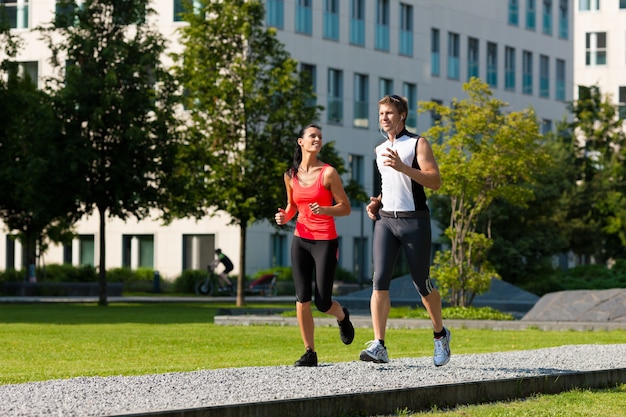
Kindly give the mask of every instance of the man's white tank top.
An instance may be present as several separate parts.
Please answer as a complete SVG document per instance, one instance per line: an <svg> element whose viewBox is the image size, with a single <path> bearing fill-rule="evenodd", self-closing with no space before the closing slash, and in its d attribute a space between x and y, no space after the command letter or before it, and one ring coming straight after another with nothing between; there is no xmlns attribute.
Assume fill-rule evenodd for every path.
<svg viewBox="0 0 626 417"><path fill-rule="evenodd" d="M423 210L428 210L423 186L415 182L408 176L397 171L391 167L383 165L386 158L381 155L387 153L386 149L389 148L396 151L404 164L419 169L416 157L416 147L420 136L404 130L393 142L388 140L377 146L375 150L376 154L376 161L381 177L382 204L383 204L382 210L386 211L401 212L409 212Z"/></svg>

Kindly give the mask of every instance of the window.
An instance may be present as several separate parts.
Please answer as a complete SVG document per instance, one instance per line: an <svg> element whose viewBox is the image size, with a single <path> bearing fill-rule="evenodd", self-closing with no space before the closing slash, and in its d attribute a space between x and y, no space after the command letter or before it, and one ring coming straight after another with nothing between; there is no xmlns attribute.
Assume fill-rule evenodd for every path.
<svg viewBox="0 0 626 417"><path fill-rule="evenodd" d="M511 91L515 90L516 81L515 77L516 71L516 61L515 57L516 53L515 48L507 46L505 49L505 89Z"/></svg>
<svg viewBox="0 0 626 417"><path fill-rule="evenodd" d="M542 27L542 32L547 35L552 35L552 0L543 0Z"/></svg>
<svg viewBox="0 0 626 417"><path fill-rule="evenodd" d="M343 73L341 70L333 69L328 69L328 92L327 115L327 119L328 123L338 124L343 122Z"/></svg>
<svg viewBox="0 0 626 417"><path fill-rule="evenodd" d="M406 97L408 104L408 113L405 121L405 125L410 128L415 129L417 128L417 88L416 84L412 83L408 83L404 82L402 90L403 96Z"/></svg>
<svg viewBox="0 0 626 417"><path fill-rule="evenodd" d="M273 27L280 29L283 29L284 25L284 0L267 0L266 9L266 21L268 26Z"/></svg>
<svg viewBox="0 0 626 417"><path fill-rule="evenodd" d="M527 0L526 9L526 29L533 30L535 30L536 26L536 17L535 0Z"/></svg>
<svg viewBox="0 0 626 417"><path fill-rule="evenodd" d="M511 25L518 26L519 22L519 4L518 0L509 0L508 7L508 23Z"/></svg>
<svg viewBox="0 0 626 417"><path fill-rule="evenodd" d="M493 87L497 87L498 80L497 67L497 44L492 42L487 42L487 82L489 86Z"/></svg>
<svg viewBox="0 0 626 417"><path fill-rule="evenodd" d="M540 77L539 96L543 98L548 98L550 89L550 78L549 57L544 55L540 55L540 60L539 65L540 63L539 73Z"/></svg>
<svg viewBox="0 0 626 417"><path fill-rule="evenodd" d="M296 11L296 21L295 30L299 33L308 35L312 35L312 6L311 4L312 0L297 0Z"/></svg>
<svg viewBox="0 0 626 417"><path fill-rule="evenodd" d="M399 40L400 38L399 53L402 55L409 56L413 56L413 7L414 6L402 3L400 5L400 33Z"/></svg>
<svg viewBox="0 0 626 417"><path fill-rule="evenodd" d="M619 86L618 91L618 102L619 100L618 109L618 115L621 121L622 120L626 120L626 86Z"/></svg>
<svg viewBox="0 0 626 417"><path fill-rule="evenodd" d="M369 80L367 75L361 74L355 74L354 83L354 104L353 127L369 128L368 108L369 102Z"/></svg>
<svg viewBox="0 0 626 417"><path fill-rule="evenodd" d="M552 132L553 128L552 126L553 126L552 120L548 119L542 119L541 124L541 134L544 135L549 134L547 133Z"/></svg>
<svg viewBox="0 0 626 417"><path fill-rule="evenodd" d="M569 39L569 19L568 0L559 0L559 38L564 39Z"/></svg>
<svg viewBox="0 0 626 417"><path fill-rule="evenodd" d="M311 64L301 63L300 66L300 71L301 75L304 79L304 81L310 85L313 93L317 94L317 81L316 66ZM311 106L316 106L316 98L314 95L307 104Z"/></svg>
<svg viewBox="0 0 626 417"><path fill-rule="evenodd" d="M350 43L355 45L364 46L365 44L365 11L364 0L351 0L351 11L350 34Z"/></svg>
<svg viewBox="0 0 626 417"><path fill-rule="evenodd" d="M287 236L282 234L274 234L271 236L272 260L272 267L283 266L287 266L288 257L287 248Z"/></svg>
<svg viewBox="0 0 626 417"><path fill-rule="evenodd" d="M565 61L561 59L556 59L556 72L555 95L555 100L565 101L565 76L566 78L565 72L566 70Z"/></svg>
<svg viewBox="0 0 626 417"><path fill-rule="evenodd" d="M215 245L215 235L211 234L183 234L182 238L183 256L183 270L206 270L207 266L213 262Z"/></svg>
<svg viewBox="0 0 626 417"><path fill-rule="evenodd" d="M94 235L79 235L78 239L79 241L79 265L84 266L88 265L91 266L95 266L95 242Z"/></svg>
<svg viewBox="0 0 626 417"><path fill-rule="evenodd" d="M392 79L380 78L379 81L379 97L383 97L386 95L390 95L394 94L393 81Z"/></svg>
<svg viewBox="0 0 626 417"><path fill-rule="evenodd" d="M522 93L525 94L529 94L529 95L533 93L533 57L532 52L528 51L523 51L523 57L522 66L523 78Z"/></svg>
<svg viewBox="0 0 626 417"><path fill-rule="evenodd" d="M440 34L439 29L434 29L434 27L431 31L431 76L440 76Z"/></svg>
<svg viewBox="0 0 626 417"><path fill-rule="evenodd" d="M468 80L473 77L479 77L479 41L477 38L469 37L468 40L468 55L467 59L468 73Z"/></svg>
<svg viewBox="0 0 626 417"><path fill-rule="evenodd" d="M16 237L11 235L7 234L5 238L6 251L5 252L5 270L15 269L15 245Z"/></svg>
<svg viewBox="0 0 626 417"><path fill-rule="evenodd" d="M339 41L339 0L325 0L324 11L324 32L323 34L324 38Z"/></svg>
<svg viewBox="0 0 626 417"><path fill-rule="evenodd" d="M18 72L19 76L25 79L28 78L36 87L38 84L39 77L38 74L38 61L27 61L18 63Z"/></svg>
<svg viewBox="0 0 626 417"><path fill-rule="evenodd" d="M600 0L579 0L579 9L580 11L599 10L600 8ZM620 5L621 3L624 0L620 0Z"/></svg>
<svg viewBox="0 0 626 417"><path fill-rule="evenodd" d="M619 8L622 9L626 9L626 0L620 0L619 3Z"/></svg>
<svg viewBox="0 0 626 417"><path fill-rule="evenodd" d="M459 69L460 49L459 45L460 39L459 35L455 33L449 32L448 35L448 54L447 75L449 79L459 80Z"/></svg>
<svg viewBox="0 0 626 417"><path fill-rule="evenodd" d="M377 8L375 40L375 48L379 50L385 51L389 51L389 0L377 0Z"/></svg>
<svg viewBox="0 0 626 417"><path fill-rule="evenodd" d="M140 267L149 268L153 268L154 264L154 239L153 235L123 235L122 238L123 241L122 266L127 268L136 269Z"/></svg>
<svg viewBox="0 0 626 417"><path fill-rule="evenodd" d="M72 4L57 2L55 9L55 24L61 27L67 27L72 26L76 23L74 15L75 9ZM175 22L176 20L176 16L185 10L180 10L177 12L176 7L182 7L181 0L179 0L174 2L174 10ZM77 4L81 4L82 2L77 1Z"/></svg>
<svg viewBox="0 0 626 417"><path fill-rule="evenodd" d="M1 0L0 5L4 5L4 11L8 20L9 27L12 29L27 29L29 26L29 0Z"/></svg>
<svg viewBox="0 0 626 417"><path fill-rule="evenodd" d="M353 181L357 184L363 186L364 184L364 159L362 155L348 154L349 172L349 179ZM355 209L361 209L363 206L363 204L353 200L350 205Z"/></svg>
<svg viewBox="0 0 626 417"><path fill-rule="evenodd" d="M606 65L607 53L606 32L588 32L586 35L586 66L601 65Z"/></svg>
<svg viewBox="0 0 626 417"><path fill-rule="evenodd" d="M186 5L185 0L174 0L173 5L174 8L173 13L174 18L173 19L174 22L185 21L183 16L186 11L185 9ZM200 0L192 0L192 6L195 12L201 8Z"/></svg>

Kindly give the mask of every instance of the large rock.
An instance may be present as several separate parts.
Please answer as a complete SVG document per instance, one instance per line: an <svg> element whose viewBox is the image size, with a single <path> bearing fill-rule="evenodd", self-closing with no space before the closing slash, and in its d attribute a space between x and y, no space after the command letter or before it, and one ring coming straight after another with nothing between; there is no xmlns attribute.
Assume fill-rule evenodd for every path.
<svg viewBox="0 0 626 417"><path fill-rule="evenodd" d="M544 295L522 319L532 321L566 321L589 322L604 322L609 321L626 322L626 289L611 289L607 290L574 290L555 292Z"/></svg>

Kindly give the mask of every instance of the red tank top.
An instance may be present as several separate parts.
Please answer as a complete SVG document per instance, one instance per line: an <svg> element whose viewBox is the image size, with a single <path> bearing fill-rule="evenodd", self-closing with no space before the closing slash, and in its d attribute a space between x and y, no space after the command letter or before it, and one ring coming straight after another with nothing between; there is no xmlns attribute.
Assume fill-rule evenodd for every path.
<svg viewBox="0 0 626 417"><path fill-rule="evenodd" d="M333 216L313 214L308 204L316 202L321 206L333 206L333 197L331 191L325 188L323 184L323 179L324 171L330 165L326 164L322 168L315 182L310 187L301 187L296 176L293 177L292 185L293 191L293 198L298 210L298 214L295 231L295 236L308 239L317 240L331 240L337 238L337 235Z"/></svg>

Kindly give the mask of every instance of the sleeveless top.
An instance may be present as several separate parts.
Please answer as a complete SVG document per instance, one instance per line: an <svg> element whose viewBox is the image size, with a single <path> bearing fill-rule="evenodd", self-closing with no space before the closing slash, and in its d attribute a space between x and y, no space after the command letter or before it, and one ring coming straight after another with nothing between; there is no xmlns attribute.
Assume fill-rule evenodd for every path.
<svg viewBox="0 0 626 417"><path fill-rule="evenodd" d="M426 196L422 185L414 181L407 175L403 174L388 166L383 165L386 158L381 155L387 153L386 148L394 149L397 152L403 163L414 168L420 169L417 159L416 151L417 143L421 136L409 132L405 129L401 134L396 137L393 143L389 140L377 146L375 150L376 156L376 161L381 177L382 210L394 212L411 212L425 210L429 210L426 200Z"/></svg>
<svg viewBox="0 0 626 417"><path fill-rule="evenodd" d="M316 202L321 206L333 206L333 197L331 191L325 188L323 184L323 178L326 168L331 165L325 164L320 171L318 177L312 185L308 187L300 186L297 176L293 176L292 186L293 194L293 199L297 207L298 213L294 235L302 238L316 240L332 240L337 238L337 233L333 216L313 214L308 204Z"/></svg>

